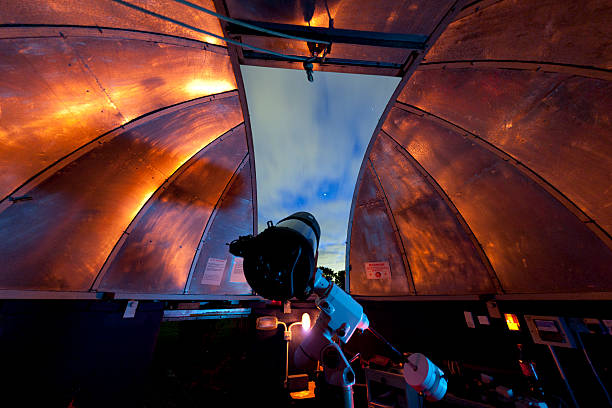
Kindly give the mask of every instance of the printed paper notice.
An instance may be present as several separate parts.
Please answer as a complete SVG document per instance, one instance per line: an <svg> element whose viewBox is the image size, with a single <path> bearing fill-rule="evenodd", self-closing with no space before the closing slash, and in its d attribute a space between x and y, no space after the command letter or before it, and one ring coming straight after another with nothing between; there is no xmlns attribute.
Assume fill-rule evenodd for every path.
<svg viewBox="0 0 612 408"><path fill-rule="evenodd" d="M208 260L206 268L202 277L201 284L220 286L223 276L226 264L226 259L219 259L210 257Z"/></svg>
<svg viewBox="0 0 612 408"><path fill-rule="evenodd" d="M365 262L365 267L367 279L391 279L390 267L388 262Z"/></svg>
<svg viewBox="0 0 612 408"><path fill-rule="evenodd" d="M477 316L478 321L480 325L490 325L490 322L487 316Z"/></svg>
<svg viewBox="0 0 612 408"><path fill-rule="evenodd" d="M472 313L468 311L464 311L464 314L467 326L470 328L475 328L475 321L474 321Z"/></svg>
<svg viewBox="0 0 612 408"><path fill-rule="evenodd" d="M247 281L244 274L243 266L243 262L244 258L240 257L234 257L230 278L230 282L237 283L243 283Z"/></svg>

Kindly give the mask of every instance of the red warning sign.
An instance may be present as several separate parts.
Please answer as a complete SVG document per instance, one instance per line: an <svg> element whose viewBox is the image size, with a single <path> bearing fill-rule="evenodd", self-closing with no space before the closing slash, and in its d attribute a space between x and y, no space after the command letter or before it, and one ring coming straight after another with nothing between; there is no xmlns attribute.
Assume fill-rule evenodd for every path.
<svg viewBox="0 0 612 408"><path fill-rule="evenodd" d="M366 262L365 265L366 275L367 279L390 279L391 276L389 262Z"/></svg>

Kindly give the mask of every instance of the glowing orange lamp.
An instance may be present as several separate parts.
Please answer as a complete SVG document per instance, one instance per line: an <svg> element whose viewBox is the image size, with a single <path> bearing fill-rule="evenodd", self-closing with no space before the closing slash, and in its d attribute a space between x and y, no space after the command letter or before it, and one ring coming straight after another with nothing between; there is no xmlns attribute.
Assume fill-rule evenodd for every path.
<svg viewBox="0 0 612 408"><path fill-rule="evenodd" d="M520 330L520 326L519 321L516 315L512 314L506 314L508 313L504 314L507 325L510 331L518 331Z"/></svg>

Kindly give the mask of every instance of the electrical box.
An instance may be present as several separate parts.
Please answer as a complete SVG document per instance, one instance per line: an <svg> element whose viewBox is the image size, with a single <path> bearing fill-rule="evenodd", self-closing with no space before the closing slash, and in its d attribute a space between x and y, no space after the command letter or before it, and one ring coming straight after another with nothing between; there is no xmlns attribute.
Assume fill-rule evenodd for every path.
<svg viewBox="0 0 612 408"><path fill-rule="evenodd" d="M552 316L541 316L525 315L524 317L531 335L535 343L570 348L575 348L575 342L565 321L562 317Z"/></svg>
<svg viewBox="0 0 612 408"><path fill-rule="evenodd" d="M398 372L391 372L365 368L365 374L367 390L368 408L413 408L420 407L422 403L417 392L407 384L403 375Z"/></svg>

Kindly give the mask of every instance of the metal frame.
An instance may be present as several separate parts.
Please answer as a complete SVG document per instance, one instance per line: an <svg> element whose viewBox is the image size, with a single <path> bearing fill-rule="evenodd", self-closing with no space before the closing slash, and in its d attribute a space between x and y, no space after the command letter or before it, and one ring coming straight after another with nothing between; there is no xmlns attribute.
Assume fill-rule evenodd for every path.
<svg viewBox="0 0 612 408"><path fill-rule="evenodd" d="M288 35L308 37L309 39L334 43L350 44L383 47L407 49L420 50L424 50L427 37L423 35L415 34L390 33L331 28L308 26L295 25L267 22L259 22L244 20L239 21ZM232 35L238 35L261 36L272 37L271 35L243 26L232 23L226 23L227 34Z"/></svg>
<svg viewBox="0 0 612 408"><path fill-rule="evenodd" d="M388 302L397 301L444 301L478 301L482 299L477 295L419 295L397 296L374 296L352 295L358 301L364 300L365 301L384 301Z"/></svg>
<svg viewBox="0 0 612 408"><path fill-rule="evenodd" d="M383 125L402 90L425 56L426 53L463 8L469 2L466 0L456 0L436 26L425 42L424 51L413 51L404 64L402 68L402 78L391 97L379 120L364 154L364 159L361 165L356 182L350 210L347 232L347 240L345 268L346 272L346 289L350 292L350 258L349 260L352 226L355 206L356 206L359 187L363 178L369 156L375 141Z"/></svg>
<svg viewBox="0 0 612 408"><path fill-rule="evenodd" d="M187 294L202 250L203 249L205 240L213 224L219 209L225 198L229 190L235 181L237 176L244 167L249 156L248 152L243 158L223 190L216 203L203 231L191 264L188 276L183 290L183 294Z"/></svg>
<svg viewBox="0 0 612 408"><path fill-rule="evenodd" d="M30 299L35 300L101 300L105 299L128 300L195 301L211 301L218 300L241 301L261 301L266 300L259 296L244 295L208 295L154 294L119 292L115 293L109 292L80 292L58 291L20 290L0 290L0 299L6 300ZM506 301L612 301L612 292L585 292L583 293L561 293L539 294L509 294L495 295L489 300ZM425 301L485 301L479 295L418 295L396 296L367 296L353 295L356 300L373 301L412 301L416 302Z"/></svg>
<svg viewBox="0 0 612 408"><path fill-rule="evenodd" d="M326 57L325 60L313 62L320 66L341 66L358 67L375 68L399 70L402 66L402 64L388 62L384 62L365 60L358 60ZM246 62L251 62L249 60L280 61L284 62L299 63L292 59L284 58L275 55L262 53L255 51L243 50L243 54ZM299 57L298 55L292 55L289 57Z"/></svg>
<svg viewBox="0 0 612 408"><path fill-rule="evenodd" d="M183 172L198 160L211 147L221 142L223 138L228 136L242 126L243 122L227 131L213 140L193 155L167 178L155 191L138 211L118 240L104 262L91 287L90 290L95 291L98 289L112 262L118 254L127 238L151 205L163 193L167 186L174 182L176 178L180 176Z"/></svg>
<svg viewBox="0 0 612 408"><path fill-rule="evenodd" d="M496 295L495 299L502 301L529 301L533 300L546 301L559 301L570 300L577 301L581 300L596 301L608 301L612 300L612 292L585 292L581 293L559 293L537 294L512 294Z"/></svg>
<svg viewBox="0 0 612 408"><path fill-rule="evenodd" d="M444 201L459 223L463 228L465 233L469 237L477 252L482 262L497 293L503 294L504 292L501 282L496 274L484 249L466 221L463 217L450 198L434 178L398 141L392 136L383 130L380 132L390 138L396 144L396 148L420 173L426 181L439 195Z"/></svg>
<svg viewBox="0 0 612 408"><path fill-rule="evenodd" d="M540 61L504 60L466 60L462 61L451 61L425 62L420 65L418 71L448 69L501 69L520 70L550 73L558 73L585 77L590 78L612 81L612 69L607 69L587 66L568 64L555 63Z"/></svg>
<svg viewBox="0 0 612 408"><path fill-rule="evenodd" d="M77 291L79 292L66 291L31 290L0 290L0 299L15 300L30 299L34 300L55 299L86 300L97 300L101 299L102 293L90 292Z"/></svg>
<svg viewBox="0 0 612 408"><path fill-rule="evenodd" d="M253 215L253 234L257 233L258 229L257 195L256 180L256 171L251 122L243 79L240 67L241 48L228 43L228 52L234 73L238 90L238 94L245 124L248 152L250 160L252 195ZM228 17L229 14L225 0L213 0L214 5L217 13L223 14ZM227 25L225 21L219 20L220 25L224 36L228 38Z"/></svg>
<svg viewBox="0 0 612 408"><path fill-rule="evenodd" d="M471 301L483 301L487 300L506 301L612 301L612 292L586 292L582 293L560 293L538 294L500 294L494 295L485 299L481 296L477 295L424 295L392 296L372 296L352 295L356 300L375 301Z"/></svg>
<svg viewBox="0 0 612 408"><path fill-rule="evenodd" d="M344 72L358 74L386 76L392 76L394 77L401 76L401 64L374 61L332 58L327 57L324 63L320 61L313 61L314 71L328 72ZM271 68L292 69L303 70L302 64L295 61L286 60L275 56L252 53L249 50L241 51L241 55L256 55L258 58L248 58L244 57L241 61L242 65L257 66Z"/></svg>
<svg viewBox="0 0 612 408"><path fill-rule="evenodd" d="M592 218L582 210L565 195L553 185L522 162L495 145L479 136L443 118L414 106L398 101L395 103L395 107L404 111L427 119L459 134L472 142L477 144L495 155L515 168L521 173L541 187L574 215L590 230L607 246L612 250L612 238L609 233L605 230Z"/></svg>
<svg viewBox="0 0 612 408"><path fill-rule="evenodd" d="M230 318L241 318L248 317L251 313L251 308L228 308L224 309L176 309L164 310L162 321L173 321L196 320L223 319Z"/></svg>
<svg viewBox="0 0 612 408"><path fill-rule="evenodd" d="M224 98L236 96L237 91L235 90L225 92L206 96L179 103L158 109L144 114L99 136L98 136L59 159L34 175L0 201L0 213L7 209L12 203L9 198L15 195L20 196L24 195L55 173L95 148L100 144L107 142L120 134L164 115L175 112L182 109Z"/></svg>
<svg viewBox="0 0 612 408"><path fill-rule="evenodd" d="M387 196L381 181L369 156L367 159L369 166L369 168L376 180L378 189L382 192L384 199L385 207L387 215L391 222L396 241L400 249L401 254L408 280L410 289L414 295L417 295L416 287L414 281L409 261L408 260L405 248L401 234Z"/></svg>

